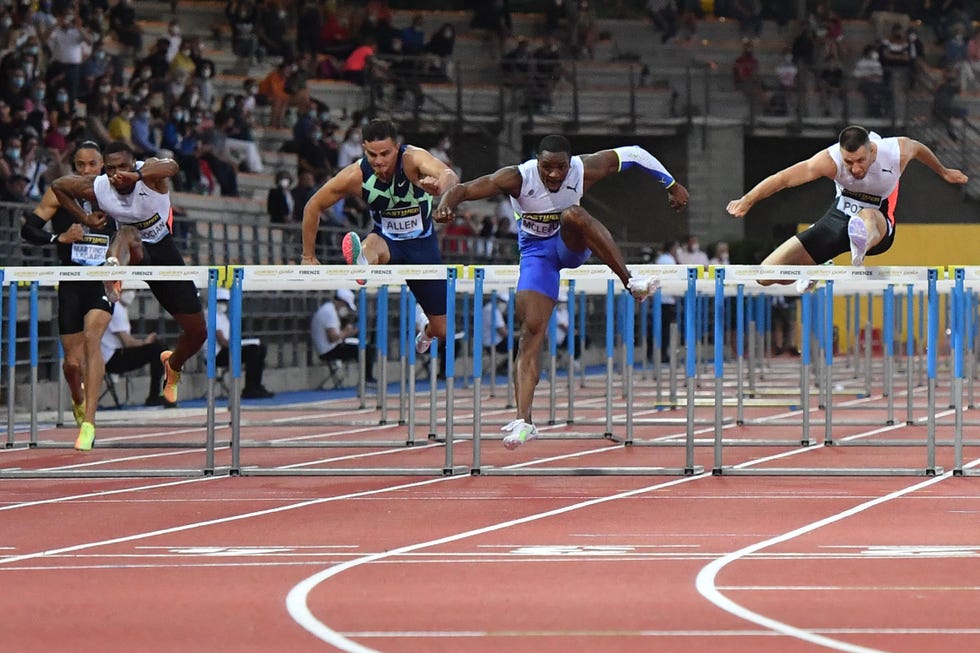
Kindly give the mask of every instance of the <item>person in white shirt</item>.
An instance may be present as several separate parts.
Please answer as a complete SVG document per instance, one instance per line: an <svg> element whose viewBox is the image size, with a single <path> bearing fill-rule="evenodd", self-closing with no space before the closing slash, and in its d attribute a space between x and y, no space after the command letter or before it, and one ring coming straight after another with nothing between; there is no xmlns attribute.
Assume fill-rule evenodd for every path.
<svg viewBox="0 0 980 653"><path fill-rule="evenodd" d="M354 294L350 289L339 289L334 294L333 298L323 303L314 314L311 321L311 336L314 352L321 361L328 363L332 361L357 360L359 353L358 329L356 317L357 306ZM374 349L369 347L366 350L366 375L365 382L370 383L376 382L373 375Z"/></svg>
<svg viewBox="0 0 980 653"><path fill-rule="evenodd" d="M152 332L141 338L137 338L132 335L128 309L135 298L135 290L123 290L113 308L113 312L108 326L102 337L101 348L107 374L124 374L141 368L148 364L150 368L149 390L144 405L153 406L175 407L176 403L168 402L161 393L164 370L160 355L166 348L157 338L157 334Z"/></svg>
<svg viewBox="0 0 980 653"><path fill-rule="evenodd" d="M65 76L62 85L69 91L69 102L73 105L81 89L81 78L82 64L85 58L85 46L93 45L93 36L83 25L80 18L70 6L57 19L57 23L48 36L47 43L51 56L47 74L49 80L61 75Z"/></svg>
<svg viewBox="0 0 980 653"><path fill-rule="evenodd" d="M676 297L662 293L661 302L661 339L660 344L661 362L666 362L670 360L670 350L669 333L670 325L676 322ZM677 265L680 249L679 241L669 240L664 243L663 252L653 261L657 265ZM647 360L653 362L653 328L647 335Z"/></svg>
<svg viewBox="0 0 980 653"><path fill-rule="evenodd" d="M245 399L274 398L275 394L266 389L262 383L267 347L257 338L243 338L241 342L241 358L245 371L245 383L240 396ZM230 297L230 291L220 287L217 291L217 312L215 316L216 339L219 350L216 354L215 364L220 367L228 367L230 363L229 356L230 321L227 314Z"/></svg>

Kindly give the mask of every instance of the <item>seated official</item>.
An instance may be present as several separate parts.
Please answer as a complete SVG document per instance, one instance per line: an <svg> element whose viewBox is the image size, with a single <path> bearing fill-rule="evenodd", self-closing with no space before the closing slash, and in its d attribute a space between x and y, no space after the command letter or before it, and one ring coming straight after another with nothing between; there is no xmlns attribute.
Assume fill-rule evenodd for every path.
<svg viewBox="0 0 980 653"><path fill-rule="evenodd" d="M162 396L161 391L164 369L159 355L167 349L157 338L156 333L150 333L142 339L136 338L132 335L128 309L135 298L135 290L123 290L113 309L113 314L101 341L101 347L105 363L105 371L109 374L123 374L139 369L148 364L150 368L149 390L144 406L154 406L175 407L176 403L169 402Z"/></svg>
<svg viewBox="0 0 980 653"><path fill-rule="evenodd" d="M275 394L266 389L262 383L267 347L256 338L243 338L241 342L241 358L245 376L245 383L240 396L245 399L274 398ZM230 292L226 289L220 287L217 291L217 312L215 318L215 327L217 344L219 348L216 354L215 363L218 367L229 367L229 353L230 321L227 314L230 297Z"/></svg>
<svg viewBox="0 0 980 653"><path fill-rule="evenodd" d="M311 321L311 337L314 350L320 360L328 363L332 361L358 360L359 346L357 319L357 307L354 294L350 289L339 289L334 294L333 298L322 304L314 314ZM374 383L373 366L375 354L373 347L367 347L366 352L366 383Z"/></svg>

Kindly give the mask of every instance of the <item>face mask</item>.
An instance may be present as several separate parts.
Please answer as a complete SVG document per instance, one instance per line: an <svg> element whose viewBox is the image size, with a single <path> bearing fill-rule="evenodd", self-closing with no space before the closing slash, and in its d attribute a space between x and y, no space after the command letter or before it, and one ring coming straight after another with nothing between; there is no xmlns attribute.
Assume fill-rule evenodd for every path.
<svg viewBox="0 0 980 653"><path fill-rule="evenodd" d="M286 17L287 13L286 11L282 10L281 9L278 13L278 15L280 19L284 19Z"/></svg>
<svg viewBox="0 0 980 653"><path fill-rule="evenodd" d="M283 178L285 179L280 179L278 183L281 188L284 189L288 188L290 185L290 180L287 178Z"/></svg>
<svg viewBox="0 0 980 653"><path fill-rule="evenodd" d="M57 130L61 135L66 136L70 133L70 127L68 126L60 126Z"/></svg>
<svg viewBox="0 0 980 653"><path fill-rule="evenodd" d="M174 27L170 30L170 34L173 36L180 36L182 30L178 27Z"/></svg>
<svg viewBox="0 0 980 653"><path fill-rule="evenodd" d="M314 140L318 140L322 138L322 134L323 135L321 131L315 131L313 132L312 133L312 137Z"/></svg>
<svg viewBox="0 0 980 653"><path fill-rule="evenodd" d="M785 54L784 61L788 63L792 63L793 61L793 56L790 54L786 55Z"/></svg>
<svg viewBox="0 0 980 653"><path fill-rule="evenodd" d="M21 77L12 77L12 83L13 87L19 89L23 87L25 83L25 78Z"/></svg>
<svg viewBox="0 0 980 653"><path fill-rule="evenodd" d="M226 106L229 109L234 109L236 106L236 101L234 100L231 100L227 101Z"/></svg>
<svg viewBox="0 0 980 653"><path fill-rule="evenodd" d="M123 114L124 118L128 121L131 121L135 115L131 112L127 112Z"/></svg>
<svg viewBox="0 0 980 653"><path fill-rule="evenodd" d="M190 57L191 53L192 52L188 49L183 49L182 52L183 56L188 57Z"/></svg>
<svg viewBox="0 0 980 653"><path fill-rule="evenodd" d="M249 87L245 90L249 95L253 95L257 92L257 88L255 87Z"/></svg>
<svg viewBox="0 0 980 653"><path fill-rule="evenodd" d="M104 94L109 93L111 89L112 88L108 85L100 85L99 87L99 91Z"/></svg>
<svg viewBox="0 0 980 653"><path fill-rule="evenodd" d="M68 101L68 98L67 94L63 93L58 93L56 96L56 101L59 103L63 103Z"/></svg>
<svg viewBox="0 0 980 653"><path fill-rule="evenodd" d="M184 113L179 111L173 113L174 120L179 122L184 120Z"/></svg>
<svg viewBox="0 0 980 653"><path fill-rule="evenodd" d="M212 75L212 71L208 69L204 69L201 74L202 78L207 79L211 77Z"/></svg>
<svg viewBox="0 0 980 653"><path fill-rule="evenodd" d="M141 99L142 99L146 98L149 94L149 93L148 89L142 88L144 89L140 89L137 93L137 97Z"/></svg>
<svg viewBox="0 0 980 653"><path fill-rule="evenodd" d="M878 52L871 52L870 55L870 59L873 61L877 61L879 60L879 56Z"/></svg>
<svg viewBox="0 0 980 653"><path fill-rule="evenodd" d="M11 27L12 25L12 19L9 17L4 17L0 22L0 26L1 26L6 29Z"/></svg>
<svg viewBox="0 0 980 653"><path fill-rule="evenodd" d="M41 89L40 89L35 92L35 98L38 100L42 100L44 99L46 94L45 90Z"/></svg>
<svg viewBox="0 0 980 653"><path fill-rule="evenodd" d="M329 120L330 114L329 112L322 112L319 114L319 118L321 122L325 122Z"/></svg>
<svg viewBox="0 0 980 653"><path fill-rule="evenodd" d="M75 18L74 15L70 14L65 14L64 19L66 24L70 24L74 23Z"/></svg>
<svg viewBox="0 0 980 653"><path fill-rule="evenodd" d="M13 161L18 161L20 158L20 148L12 148L6 151L9 158Z"/></svg>
<svg viewBox="0 0 980 653"><path fill-rule="evenodd" d="M105 59L106 55L104 51L99 51L95 53L95 58L100 61Z"/></svg>

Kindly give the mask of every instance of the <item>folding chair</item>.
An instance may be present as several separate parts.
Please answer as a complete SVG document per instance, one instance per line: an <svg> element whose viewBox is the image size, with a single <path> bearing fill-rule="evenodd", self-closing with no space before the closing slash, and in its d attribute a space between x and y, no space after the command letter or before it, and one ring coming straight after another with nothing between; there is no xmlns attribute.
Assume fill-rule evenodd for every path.
<svg viewBox="0 0 980 653"><path fill-rule="evenodd" d="M328 389L328 385L332 389L337 389L343 386L346 374L345 364L342 360L336 359L326 361L327 375L315 389L322 390Z"/></svg>
<svg viewBox="0 0 980 653"><path fill-rule="evenodd" d="M105 396L109 395L115 405L115 408L119 409L129 403L130 389L130 381L127 375L122 374L106 373L104 376L104 383L105 387L99 399L100 403ZM123 383L124 396L124 400L120 401L119 393L115 384L120 381Z"/></svg>

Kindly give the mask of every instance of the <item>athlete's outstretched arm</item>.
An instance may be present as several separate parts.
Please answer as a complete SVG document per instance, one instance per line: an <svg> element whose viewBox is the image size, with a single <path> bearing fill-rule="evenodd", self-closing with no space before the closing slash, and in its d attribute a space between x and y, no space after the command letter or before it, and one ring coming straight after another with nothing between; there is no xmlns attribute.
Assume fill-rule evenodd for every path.
<svg viewBox="0 0 980 653"><path fill-rule="evenodd" d="M303 213L302 232L302 264L319 264L316 255L316 238L320 222L320 214L348 195L360 192L363 177L359 164L355 162L347 166L318 189L305 205Z"/></svg>
<svg viewBox="0 0 980 653"><path fill-rule="evenodd" d="M95 212L87 215L76 200L87 200L93 204L97 201L95 196L93 178L79 175L68 175L57 179L52 183L51 188L62 208L69 212L77 222L95 228L102 228L105 224L106 218L103 212Z"/></svg>
<svg viewBox="0 0 980 653"><path fill-rule="evenodd" d="M406 151L407 156L403 159L405 166L405 171L410 181L432 195L437 196L442 195L452 188L459 184L459 178L450 167L427 151L410 145Z"/></svg>
<svg viewBox="0 0 980 653"><path fill-rule="evenodd" d="M671 208L677 211L684 209L688 202L688 190L679 183L656 157L641 147L634 145L618 147L610 150L605 150L581 156L584 166L584 183L583 192L587 190L595 183L605 177L630 168L637 168L653 177L662 184L668 192L668 202Z"/></svg>
<svg viewBox="0 0 980 653"><path fill-rule="evenodd" d="M452 221L455 216L455 210L458 205L465 201L489 198L502 193L515 197L520 193L522 182L521 174L516 166L508 166L495 172L452 187L441 198L438 206L433 213L433 217L437 222L444 223Z"/></svg>
<svg viewBox="0 0 980 653"><path fill-rule="evenodd" d="M822 150L810 158L792 165L764 179L740 199L730 201L727 206L728 213L735 217L744 217L747 213L757 202L770 196L784 189L799 186L822 177L833 179L836 175L836 165L827 150Z"/></svg>
<svg viewBox="0 0 980 653"><path fill-rule="evenodd" d="M901 150L902 162L902 172L910 159L914 159L927 166L945 181L952 184L966 184L969 178L960 170L945 167L929 147L918 141L910 138L900 137L899 141Z"/></svg>

